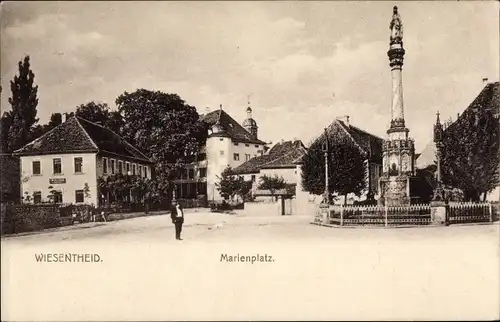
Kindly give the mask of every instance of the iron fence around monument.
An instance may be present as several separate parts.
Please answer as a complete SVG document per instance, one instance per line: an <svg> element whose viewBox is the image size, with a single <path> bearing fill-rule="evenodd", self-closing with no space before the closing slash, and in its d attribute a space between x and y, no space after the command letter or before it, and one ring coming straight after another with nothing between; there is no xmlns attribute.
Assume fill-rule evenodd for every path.
<svg viewBox="0 0 500 322"><path fill-rule="evenodd" d="M427 225L431 223L431 207L427 204L419 204L415 205L391 207L379 206L361 206L353 205L333 206L329 208L330 223L334 225L347 226L395 226L418 225Z"/></svg>
<svg viewBox="0 0 500 322"><path fill-rule="evenodd" d="M492 204L485 202L481 203L467 202L450 202L448 206L448 220L449 224L461 224L472 223L487 222L491 222L495 221L495 213Z"/></svg>
<svg viewBox="0 0 500 322"><path fill-rule="evenodd" d="M432 213L433 208L431 204L413 204L405 206L384 206L378 205L374 206L352 205L338 205L322 206L323 210L318 213L314 221L316 223L324 222L321 218L321 213L328 212L327 224L335 226L373 226L390 227L413 226L423 226L433 224ZM445 206L446 217L445 220L446 225L453 224L480 223L498 221L499 217L498 205L485 202L481 203L467 202L451 202Z"/></svg>

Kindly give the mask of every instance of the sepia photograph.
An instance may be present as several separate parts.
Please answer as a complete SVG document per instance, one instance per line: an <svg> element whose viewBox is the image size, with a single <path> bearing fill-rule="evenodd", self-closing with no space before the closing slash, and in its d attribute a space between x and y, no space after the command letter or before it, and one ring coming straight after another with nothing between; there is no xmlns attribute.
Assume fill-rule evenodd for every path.
<svg viewBox="0 0 500 322"><path fill-rule="evenodd" d="M1 85L0 90L1 321L363 321L500 320L500 1L1 1L0 6Z"/></svg>

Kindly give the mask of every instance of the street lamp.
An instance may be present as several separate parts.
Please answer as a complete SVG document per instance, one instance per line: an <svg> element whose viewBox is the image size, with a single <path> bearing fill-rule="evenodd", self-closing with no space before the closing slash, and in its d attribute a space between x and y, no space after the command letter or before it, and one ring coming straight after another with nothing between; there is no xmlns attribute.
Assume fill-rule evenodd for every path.
<svg viewBox="0 0 500 322"><path fill-rule="evenodd" d="M436 148L437 178L436 176L437 181L436 186L434 190L433 197L433 201L442 201L444 198L444 191L442 186L441 169L441 152L443 132L443 128L439 117L440 114L438 110L436 123L434 126L434 141Z"/></svg>
<svg viewBox="0 0 500 322"><path fill-rule="evenodd" d="M372 201L374 198L374 194L372 190L371 174L371 170L372 150L372 143L370 139L369 142L369 150L367 163L368 167L368 185L367 200Z"/></svg>
<svg viewBox="0 0 500 322"><path fill-rule="evenodd" d="M327 131L327 128L324 128L324 130L325 140L323 144L323 149L325 160L325 186L324 197L325 203L329 204L330 203L329 182L329 177L328 166L329 168L328 158L330 150Z"/></svg>

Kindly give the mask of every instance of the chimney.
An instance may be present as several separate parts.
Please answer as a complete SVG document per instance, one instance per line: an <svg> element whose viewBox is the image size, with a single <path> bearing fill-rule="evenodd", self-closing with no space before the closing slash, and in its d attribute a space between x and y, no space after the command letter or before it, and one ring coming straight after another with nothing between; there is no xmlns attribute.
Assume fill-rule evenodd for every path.
<svg viewBox="0 0 500 322"><path fill-rule="evenodd" d="M210 107L206 106L208 107L205 107L205 112L207 115L210 111Z"/></svg>
<svg viewBox="0 0 500 322"><path fill-rule="evenodd" d="M65 123L67 119L67 113L62 113L62 123Z"/></svg>
<svg viewBox="0 0 500 322"><path fill-rule="evenodd" d="M488 82L488 78L486 77L482 79L484 85L485 83L485 86Z"/></svg>
<svg viewBox="0 0 500 322"><path fill-rule="evenodd" d="M343 121L346 126L350 126L349 119L350 117L347 115L343 115L345 116L337 117L337 121L338 120Z"/></svg>

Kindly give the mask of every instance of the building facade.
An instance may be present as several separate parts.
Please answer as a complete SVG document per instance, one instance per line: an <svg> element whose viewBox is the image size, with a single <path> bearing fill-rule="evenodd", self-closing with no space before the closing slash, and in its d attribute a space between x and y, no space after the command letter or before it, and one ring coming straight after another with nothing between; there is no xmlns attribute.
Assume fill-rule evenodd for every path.
<svg viewBox="0 0 500 322"><path fill-rule="evenodd" d="M97 179L115 174L134 175L148 178L152 177L152 163L144 154L110 130L94 123L78 117L73 117L13 153L20 157L21 187L21 197L23 202L36 203L47 202L100 205L107 198L98 192Z"/></svg>
<svg viewBox="0 0 500 322"><path fill-rule="evenodd" d="M197 199L210 203L223 200L217 189L217 185L220 175L228 166L234 169L243 163L264 153L267 149L267 143L258 138L258 129L256 121L252 117L252 110L249 106L247 109L247 118L240 124L227 113L223 110L221 104L220 109L201 116L202 121L206 123L208 127L208 135L205 145L200 149L196 161L185 165L180 177L174 181L175 185L175 197L178 199Z"/></svg>
<svg viewBox="0 0 500 322"><path fill-rule="evenodd" d="M303 143L299 139L294 141L282 141L277 143L265 154L258 156L247 161L234 169L235 173L243 177L245 181L252 181L252 193L257 194L261 176L266 176L271 177L275 176L282 177L287 184L294 185L300 190L300 177L298 171L302 157L304 156L307 150Z"/></svg>

